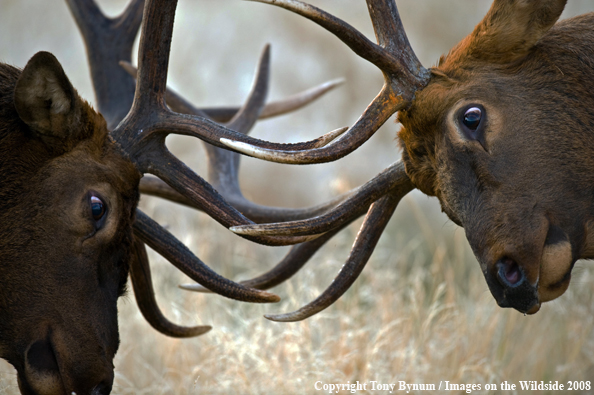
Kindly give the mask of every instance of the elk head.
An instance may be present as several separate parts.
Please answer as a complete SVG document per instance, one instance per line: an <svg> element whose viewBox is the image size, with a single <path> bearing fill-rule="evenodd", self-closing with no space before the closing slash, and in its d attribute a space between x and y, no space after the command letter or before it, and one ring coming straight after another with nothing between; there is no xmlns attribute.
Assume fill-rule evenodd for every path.
<svg viewBox="0 0 594 395"><path fill-rule="evenodd" d="M403 126L397 137L403 150L403 168L394 173L394 165L363 187L368 197L365 207L374 202L368 217L378 210L381 201L371 197L372 190L385 200L390 196L398 198L410 190L407 183L440 200L442 209L455 223L463 227L493 295L500 306L514 308L523 313L536 313L542 303L559 297L568 287L573 266L578 258L592 258L593 178L589 159L594 152L594 141L591 137L594 114L592 54L594 15L586 15L556 24L566 1L495 0L489 12L475 30L440 60L438 65L428 70L421 66L409 45L393 0L366 0L379 44L374 44L346 23L312 6L294 0L255 0L286 8L316 22L340 38L355 52L381 69L386 81L382 90L354 126L334 143L318 149L273 151L225 141L227 145L256 157L285 163L316 163L337 159L357 148L394 112L399 111L398 119ZM362 214L361 205L323 218L280 224L233 227L236 233L247 235L294 235L319 234L342 227L346 219ZM302 319L326 307L345 291L344 287L339 291L326 293L313 303L294 313L270 318L277 320ZM358 261L356 274L342 273L338 277L354 279L368 258L352 257L348 261ZM357 236L371 238L372 249L382 225L366 226L373 236ZM393 185L379 182L390 173ZM391 206L384 209L384 216L391 216ZM395 181L405 173L409 177Z"/></svg>
<svg viewBox="0 0 594 395"><path fill-rule="evenodd" d="M2 81L2 128L0 136L2 180L0 187L0 276L2 283L0 290L0 355L16 367L22 393L65 393L67 387L88 393L94 388L100 393L111 387L113 376L113 359L119 343L117 324L117 299L124 291L129 265L135 207L138 200L139 172L118 154L109 138L105 122L76 92L53 55L41 51L31 59L23 71L4 65L0 70ZM88 355L83 360L76 355Z"/></svg>
<svg viewBox="0 0 594 395"><path fill-rule="evenodd" d="M426 194L438 197L443 210L453 221L462 226L482 269L490 289L500 306L513 307L522 312L535 313L542 303L557 298L568 288L574 262L581 257L588 257L588 232L593 217L592 186L594 181L588 160L594 151L590 126L594 120L590 65L592 34L584 27L592 25L594 18L586 16L554 25L564 7L565 1L496 1L483 21L433 69L431 83L417 95L411 107L398 115L403 127L399 134L407 171L414 184Z"/></svg>

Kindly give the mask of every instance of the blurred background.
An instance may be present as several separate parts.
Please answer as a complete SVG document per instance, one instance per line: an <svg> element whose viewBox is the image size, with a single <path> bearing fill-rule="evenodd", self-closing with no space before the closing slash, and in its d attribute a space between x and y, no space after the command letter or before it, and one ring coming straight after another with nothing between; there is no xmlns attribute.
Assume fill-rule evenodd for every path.
<svg viewBox="0 0 594 395"><path fill-rule="evenodd" d="M360 381L427 383L451 382L477 384L539 380L594 380L593 271L586 262L577 263L570 289L562 298L547 304L534 316L526 317L514 311L499 309L491 296L462 230L441 214L437 200L415 191L402 201L361 278L334 306L303 322L288 324L265 321L262 314L291 311L312 300L329 285L346 258L360 221L333 238L296 277L273 290L283 298L279 305L248 305L212 295L193 294L176 288L189 280L156 254L150 254L160 306L169 318L184 325L210 324L214 329L203 337L187 340L168 339L151 328L139 314L131 291L120 303L120 330L122 342L116 360L115 394L315 393L315 381L342 383ZM306 141L336 128L353 124L382 86L382 75L375 67L355 55L340 41L310 21L274 6L234 0L179 0L169 72L169 85L197 106L239 105L248 94L259 53L267 42L272 46L270 100L277 100L328 80L344 78L346 83L313 104L293 114L258 122L251 135L276 142ZM368 143L349 156L334 163L311 166L280 165L243 157L240 183L247 198L262 204L297 208L317 204L365 182L401 156L394 138L399 127L391 118ZM39 50L54 52L81 96L94 101L83 42L65 3L58 0L0 0L0 61L21 67ZM201 213L154 198L142 198L141 207L172 232L220 274L238 280L250 278L270 268L287 252L287 248L262 247L240 239ZM489 9L490 0L411 0L397 2L410 42L421 62L428 67L473 29ZM310 0L315 5L350 23L369 37L374 37L364 0ZM169 148L199 174L206 176L204 151L199 140L173 136L167 140ZM18 393L14 369L3 361L0 365L0 394ZM594 10L594 1L570 0L563 18ZM107 15L115 16L125 8L126 0L97 1Z"/></svg>

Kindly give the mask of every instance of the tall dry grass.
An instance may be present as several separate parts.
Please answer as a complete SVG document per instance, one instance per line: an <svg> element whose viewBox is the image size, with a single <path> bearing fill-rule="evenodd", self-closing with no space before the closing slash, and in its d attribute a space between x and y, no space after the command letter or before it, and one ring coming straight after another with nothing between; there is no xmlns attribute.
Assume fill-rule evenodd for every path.
<svg viewBox="0 0 594 395"><path fill-rule="evenodd" d="M115 394L316 394L315 383L384 382L482 384L530 380L577 381L594 379L593 269L586 263L578 263L570 289L561 299L544 305L538 315L525 317L517 312L497 308L462 231L441 215L436 201L415 192L403 200L360 279L334 306L303 322L286 324L270 322L261 316L266 313L290 311L315 298L329 284L344 261L358 227L354 225L338 235L294 278L273 290L283 298L279 305L250 305L210 295L191 294L176 287L189 281L155 253L150 255L160 306L169 318L184 325L211 324L214 330L196 339L179 340L166 338L149 327L138 311L132 293L120 301L120 330L122 343L116 358ZM261 137L279 141L301 140L353 122L382 85L379 73L349 52L337 40L307 22L270 6L227 0L180 1L169 82L199 105L238 103L248 90L257 53L265 42L273 42L273 98L281 97L319 82L341 76L348 78L342 89L296 115L261 123L253 133ZM316 203L359 184L399 157L393 141L396 127L389 123L367 144L351 156L335 164L301 167L268 164L244 159L241 181L247 196L263 204L302 206ZM36 1L33 8L14 0L2 0L0 16L0 60L23 66L35 51L43 49L56 53L76 87L87 97L92 97L82 45L64 3L57 1ZM221 275L240 280L262 273L281 259L287 248L265 248L239 239L200 213L156 199L143 198L142 209L164 224ZM420 0L398 3L412 43L424 64L428 65L471 30L488 8L490 2ZM343 18L372 36L363 0L311 1ZM198 142L187 139L170 139L171 148L200 173L204 174L203 152ZM0 394L18 394L13 368L0 362ZM588 2L571 1L568 15L594 7ZM100 1L110 13L119 12L124 1Z"/></svg>

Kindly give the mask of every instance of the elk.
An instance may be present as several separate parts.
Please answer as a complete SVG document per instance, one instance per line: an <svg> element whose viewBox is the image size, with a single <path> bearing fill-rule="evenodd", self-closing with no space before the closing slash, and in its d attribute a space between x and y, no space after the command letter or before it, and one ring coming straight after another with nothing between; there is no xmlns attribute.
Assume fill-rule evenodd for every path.
<svg viewBox="0 0 594 395"><path fill-rule="evenodd" d="M36 53L22 70L0 63L0 355L15 367L20 391L24 394L106 394L111 391L114 375L113 359L119 345L116 301L124 292L129 274L141 313L155 329L171 337L197 336L210 330L210 326L183 327L168 321L156 304L145 245L149 245L187 275L214 292L241 301L263 303L279 301L275 294L237 284L215 273L165 229L136 208L141 190L166 187L172 197L203 211L227 227L254 223L250 218L259 221L283 221L309 217L336 205L336 199L312 208L288 209L261 206L244 199L237 183L238 154L220 149L220 137L258 142L245 135L259 117L289 112L315 99L337 84L325 84L282 101L265 106L269 68L269 49L264 49L252 92L242 108L195 109L171 93L167 94L165 83L176 1L132 1L122 15L114 19L105 18L93 0L67 1L85 39L100 114L78 95L55 56L47 52ZM210 177L217 190L172 155L164 145L166 135L173 133L191 135L215 144L209 149ZM138 84L117 62L130 61L132 44L142 21ZM308 241L311 237L264 237L247 238L273 245ZM287 263L307 259L307 254L291 252L283 261ZM171 107L182 106L194 116L175 113L164 103L167 95ZM294 146L304 148L323 144L327 138ZM158 179L141 178L146 173L156 175ZM270 144L270 148L281 148L285 145ZM209 119L225 122L227 128Z"/></svg>
<svg viewBox="0 0 594 395"><path fill-rule="evenodd" d="M387 221L394 211L399 199L414 188L438 198L442 209L452 221L463 228L491 292L499 306L513 308L525 314L535 314L543 303L557 298L567 290L576 260L594 258L592 186L594 182L588 158L593 154L594 97L593 93L594 59L592 54L594 14L587 14L556 23L567 1L495 0L487 14L471 33L429 69L423 67L409 45L394 0L366 0L378 43L372 42L347 23L311 5L295 0L253 0L284 8L311 20L338 37L354 52L379 68L386 80L381 91L353 126L334 142L318 148L276 150L239 141L221 140L229 147L255 157L282 163L305 164L328 162L341 158L359 147L395 112L402 126L397 138L403 152L401 161L396 162L334 208L318 217L282 223L260 224L231 227L235 233L246 236L285 236L328 235L360 215L362 210L370 207L347 262L330 287L314 301L292 313L266 316L274 321L294 321L306 318L328 307L344 293L362 271Z"/></svg>

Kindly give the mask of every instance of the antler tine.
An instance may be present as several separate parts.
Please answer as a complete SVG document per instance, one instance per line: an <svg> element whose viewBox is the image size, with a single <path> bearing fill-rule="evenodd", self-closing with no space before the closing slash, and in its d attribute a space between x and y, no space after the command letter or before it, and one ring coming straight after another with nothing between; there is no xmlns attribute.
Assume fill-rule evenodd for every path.
<svg viewBox="0 0 594 395"><path fill-rule="evenodd" d="M256 74L252 88L245 103L229 122L225 126L231 129L244 134L248 134L252 129L264 107L268 93L270 74L270 46L268 43L263 50L258 63Z"/></svg>
<svg viewBox="0 0 594 395"><path fill-rule="evenodd" d="M390 86L384 85L383 89L367 108L353 126L337 140L325 147L298 151L294 150L278 150L262 148L242 142L225 139L221 139L222 143L231 148L246 155L274 162L294 164L309 164L329 162L339 159L358 148L372 136L395 112L407 106L407 102L394 95Z"/></svg>
<svg viewBox="0 0 594 395"><path fill-rule="evenodd" d="M257 70L253 85L249 95L243 106L225 126L242 134L248 134L257 120L265 104L268 91L270 72L270 45L266 45L261 55L258 63ZM208 169L208 178L215 188L227 198L233 197L237 200L243 199L239 184L239 173L240 155L231 151L225 150L206 144L205 147L208 157L209 164Z"/></svg>
<svg viewBox="0 0 594 395"><path fill-rule="evenodd" d="M135 81L117 65L120 60L130 61L133 44L141 23L144 0L133 0L121 15L113 19L105 17L94 0L66 0L69 8L84 39L87 55L96 95L98 109L105 117L110 130L114 128L125 116L132 104L135 88Z"/></svg>
<svg viewBox="0 0 594 395"><path fill-rule="evenodd" d="M426 75L427 71L423 67L411 47L402 24L396 4L394 0L366 0L370 16L379 45L392 55L391 60L399 64L398 72L403 74L402 78L412 78L410 84L423 86L423 81L419 81L419 76Z"/></svg>
<svg viewBox="0 0 594 395"><path fill-rule="evenodd" d="M396 5L393 0L368 0L368 6L376 34L380 45L373 44L349 24L317 8L296 0L250 0L275 5L290 10L315 22L334 34L351 48L355 53L374 64L383 71L385 82L382 90L354 125L337 141L328 146L314 149L298 150L292 148L284 150L272 149L239 141L220 140L227 146L242 153L262 159L281 163L302 164L321 163L336 160L350 153L369 139L392 114L409 106L413 99L416 91L428 83L430 74L420 63L411 48L401 23Z"/></svg>
<svg viewBox="0 0 594 395"><path fill-rule="evenodd" d="M286 114L301 108L311 103L326 93L344 83L344 79L341 78L325 82L319 85L288 97L282 100L274 101L267 104L260 115L260 119L264 119ZM202 109L208 116L213 109L208 109Z"/></svg>
<svg viewBox="0 0 594 395"><path fill-rule="evenodd" d="M169 321L160 310L158 306L155 298L148 258L145 246L141 241L135 239L133 245L132 257L130 261L130 275L137 303L142 314L152 327L164 334L171 337L181 338L199 336L209 331L213 327L209 326L200 326L188 327L180 326Z"/></svg>
<svg viewBox="0 0 594 395"><path fill-rule="evenodd" d="M320 248L329 240L341 230L349 224L350 222L343 226L325 234L314 240L293 246L287 254L277 265L267 272L254 278L248 280L240 281L239 284L256 289L266 290L276 286L286 281L299 271ZM199 284L183 284L179 286L182 289L196 292L207 293L213 292ZM365 213L364 209L353 221L354 220Z"/></svg>
<svg viewBox="0 0 594 395"><path fill-rule="evenodd" d="M291 322L303 320L327 308L345 293L359 276L369 259L385 227L389 221L401 198L405 195L399 191L386 195L372 205L368 212L356 238L347 261L333 282L320 296L310 303L296 311L290 313L275 315L264 315L267 319L279 322Z"/></svg>
<svg viewBox="0 0 594 395"><path fill-rule="evenodd" d="M247 302L264 303L278 302L280 298L276 295L266 292L245 287L223 277L213 271L198 258L182 243L148 216L137 209L134 227L134 234L142 241L177 267L184 273L194 280L216 293L229 298Z"/></svg>
<svg viewBox="0 0 594 395"><path fill-rule="evenodd" d="M261 112L259 119L265 119L287 114L303 107L311 103L329 91L344 83L344 79L335 79L321 84L283 99L271 102L266 105ZM179 113L191 114L208 118L216 122L222 123L230 121L240 109L240 107L222 107L200 108L196 107L174 91L174 90L168 87L166 94L166 102L171 109ZM120 66L135 79L137 76L137 70L130 62L121 61Z"/></svg>
<svg viewBox="0 0 594 395"><path fill-rule="evenodd" d="M327 232L341 226L351 218L353 212L360 208L365 209L382 196L395 188L399 188L407 193L414 188L405 172L403 162L399 161L393 164L358 189L351 196L329 211L317 217L296 221L264 224L239 226L230 228L235 234L254 236L268 235L283 236L293 235L294 236L315 235Z"/></svg>

